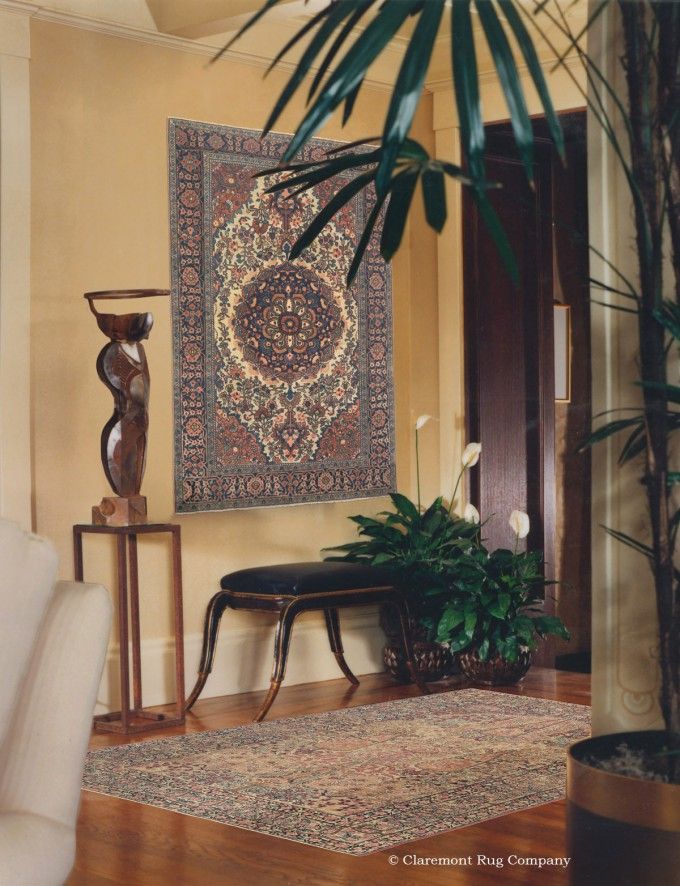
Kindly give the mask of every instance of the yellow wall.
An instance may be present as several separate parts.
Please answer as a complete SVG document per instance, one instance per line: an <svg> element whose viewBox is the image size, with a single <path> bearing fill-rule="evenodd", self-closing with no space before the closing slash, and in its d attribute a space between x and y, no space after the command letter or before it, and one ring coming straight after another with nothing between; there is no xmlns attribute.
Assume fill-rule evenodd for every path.
<svg viewBox="0 0 680 886"><path fill-rule="evenodd" d="M169 239L166 129L168 116L259 128L284 80L275 73L263 83L261 68L226 60L212 66L204 56L34 20L31 27L32 201L32 400L35 528L56 542L62 577L72 577L71 525L90 520L91 507L109 492L99 458L99 434L111 411L111 398L95 374L96 355L105 342L81 294L88 290L169 286ZM381 509L384 499L173 516L170 300L148 301L156 321L146 348L152 377L148 461L142 492L147 496L151 521L177 520L182 526L186 633L200 632L205 605L224 572L264 563L317 559L322 546L354 537L347 515ZM394 324L398 486L413 493L412 417L437 410L437 345L436 242L425 228L418 207L403 248L394 261ZM141 557L144 636L159 638L172 633L166 592L167 558L163 541L147 540ZM322 135L350 140L374 131L385 107L386 92L366 88L346 130L329 125ZM110 539L86 538L85 577L114 586ZM429 497L439 489L438 434L422 432L424 493ZM431 102L424 100L415 135L432 149ZM243 612L230 616L229 626L248 625L258 618ZM299 115L289 112L276 128L290 132ZM146 302L135 302L131 310L146 310ZM316 677L310 662L309 680Z"/></svg>
<svg viewBox="0 0 680 886"><path fill-rule="evenodd" d="M35 529L56 542L63 577L72 576L71 525L90 520L91 507L109 492L99 458L99 431L111 412L111 399L96 375L95 359L104 342L81 294L92 289L169 286L169 248L166 126L168 116L259 128L287 76L276 72L263 82L261 68L228 59L210 66L206 56L36 20L31 26L32 200L32 449ZM425 427L421 435L422 497L426 502L439 492L450 493L464 439L464 410L460 200L457 185L450 188L449 223L438 243L424 223L420 197L416 199L405 242L393 263L394 350L398 487L415 495L415 467L412 430L415 417L425 412L441 418ZM321 547L355 537L347 515L376 512L387 503L381 499L173 516L171 349L170 303L156 298L147 304L157 320L146 348L152 375L148 464L142 492L148 496L150 520L179 522L182 528L186 635L197 640L206 603L224 572L257 564L318 558ZM162 644L171 633L166 544L158 539L145 541L141 559L144 637ZM441 157L456 160L458 137L452 93L445 89L423 99L413 135ZM365 88L346 131L330 124L321 135L350 140L374 132L383 114L388 93ZM115 575L110 539L86 539L86 577L114 587ZM494 78L482 77L486 120L508 116ZM579 93L559 72L552 83L557 106L563 110L583 104ZM261 620L247 613L230 614L222 636L243 636ZM320 679L328 675L311 659L299 665L296 679ZM246 667L230 683L231 690L250 688L262 680ZM299 119L299 108L283 117L276 128L289 132ZM364 663L375 660L375 650L365 649ZM146 303L136 302L132 310L146 310Z"/></svg>

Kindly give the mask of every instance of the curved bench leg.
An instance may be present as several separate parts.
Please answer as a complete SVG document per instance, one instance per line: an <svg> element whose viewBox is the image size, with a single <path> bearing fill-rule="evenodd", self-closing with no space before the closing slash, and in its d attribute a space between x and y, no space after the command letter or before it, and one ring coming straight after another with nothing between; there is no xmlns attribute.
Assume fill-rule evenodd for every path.
<svg viewBox="0 0 680 886"><path fill-rule="evenodd" d="M207 608L204 625L204 631L202 651L197 682L188 697L185 706L185 712L190 710L198 698L204 687L213 665L217 637L221 618L225 609L228 605L228 592L220 591L212 597Z"/></svg>
<svg viewBox="0 0 680 886"><path fill-rule="evenodd" d="M343 674L353 685L358 686L359 681L347 664L344 655L341 637L338 610L334 608L330 609L325 609L324 613L330 646L336 658L338 664Z"/></svg>
<svg viewBox="0 0 680 886"><path fill-rule="evenodd" d="M406 659L406 663L410 674L413 680L423 694L431 694L431 691L422 678L415 665L410 627L410 614L407 602L401 594L398 594L392 599L399 615L403 643Z"/></svg>
<svg viewBox="0 0 680 886"><path fill-rule="evenodd" d="M276 697L284 678L293 623L298 611L292 603L280 612L275 635L274 656L274 662L269 691L254 721L261 722L268 712Z"/></svg>

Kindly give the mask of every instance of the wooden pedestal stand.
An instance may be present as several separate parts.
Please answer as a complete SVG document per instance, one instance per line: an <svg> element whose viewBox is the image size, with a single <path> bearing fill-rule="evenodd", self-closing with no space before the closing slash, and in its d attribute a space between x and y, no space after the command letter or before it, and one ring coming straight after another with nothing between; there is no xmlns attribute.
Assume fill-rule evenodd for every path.
<svg viewBox="0 0 680 886"><path fill-rule="evenodd" d="M95 730L128 734L183 724L184 720L184 667L180 525L166 523L152 523L121 526L109 525L77 524L73 526L75 579L83 581L83 533L115 535L117 545L117 588L119 615L120 672L121 711L94 717ZM174 609L176 701L174 715L162 714L145 710L142 703L142 690L137 543L138 535L172 533L172 576ZM131 639L133 704L130 708L130 694L128 649ZM128 564L129 568L129 600L131 637L128 632Z"/></svg>

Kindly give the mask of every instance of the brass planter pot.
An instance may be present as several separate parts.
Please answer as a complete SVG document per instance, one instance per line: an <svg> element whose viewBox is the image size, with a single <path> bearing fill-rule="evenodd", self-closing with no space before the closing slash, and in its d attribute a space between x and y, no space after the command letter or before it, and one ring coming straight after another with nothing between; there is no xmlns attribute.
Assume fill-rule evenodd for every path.
<svg viewBox="0 0 680 886"><path fill-rule="evenodd" d="M567 853L572 859L569 868L571 886L663 886L680 882L680 785L651 781L608 772L589 765L583 759L589 757L606 758L622 743L656 753L663 747L668 737L662 730L606 735L578 742L569 749L567 760Z"/></svg>
<svg viewBox="0 0 680 886"><path fill-rule="evenodd" d="M437 643L424 641L414 641L413 647L416 669L426 682L434 682L452 674L456 670L453 658L448 648ZM411 677L407 667L403 648L400 644L392 642L385 645L383 651L383 659L385 666L389 673L401 682L411 682Z"/></svg>
<svg viewBox="0 0 680 886"><path fill-rule="evenodd" d="M497 655L485 661L480 659L476 648L470 648L456 654L456 660L463 674L471 681L485 685L511 685L519 682L526 674L532 662L532 655L530 651L520 651L516 662L509 662Z"/></svg>

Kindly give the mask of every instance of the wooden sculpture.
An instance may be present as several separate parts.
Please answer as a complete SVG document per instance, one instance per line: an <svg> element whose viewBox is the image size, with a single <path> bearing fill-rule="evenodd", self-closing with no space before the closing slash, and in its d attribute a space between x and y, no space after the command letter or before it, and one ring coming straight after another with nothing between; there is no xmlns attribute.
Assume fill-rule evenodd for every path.
<svg viewBox="0 0 680 886"><path fill-rule="evenodd" d="M142 341L148 338L153 324L153 315L149 312L118 315L99 313L93 303L98 299L140 298L154 296L169 295L169 290L149 290L103 291L86 293L85 296L101 330L110 340L99 353L96 366L99 377L113 395L114 412L101 431L101 456L105 474L116 496L105 497L92 511L92 523L100 525L126 525L146 522L146 498L140 494L146 459L150 378L148 366Z"/></svg>

